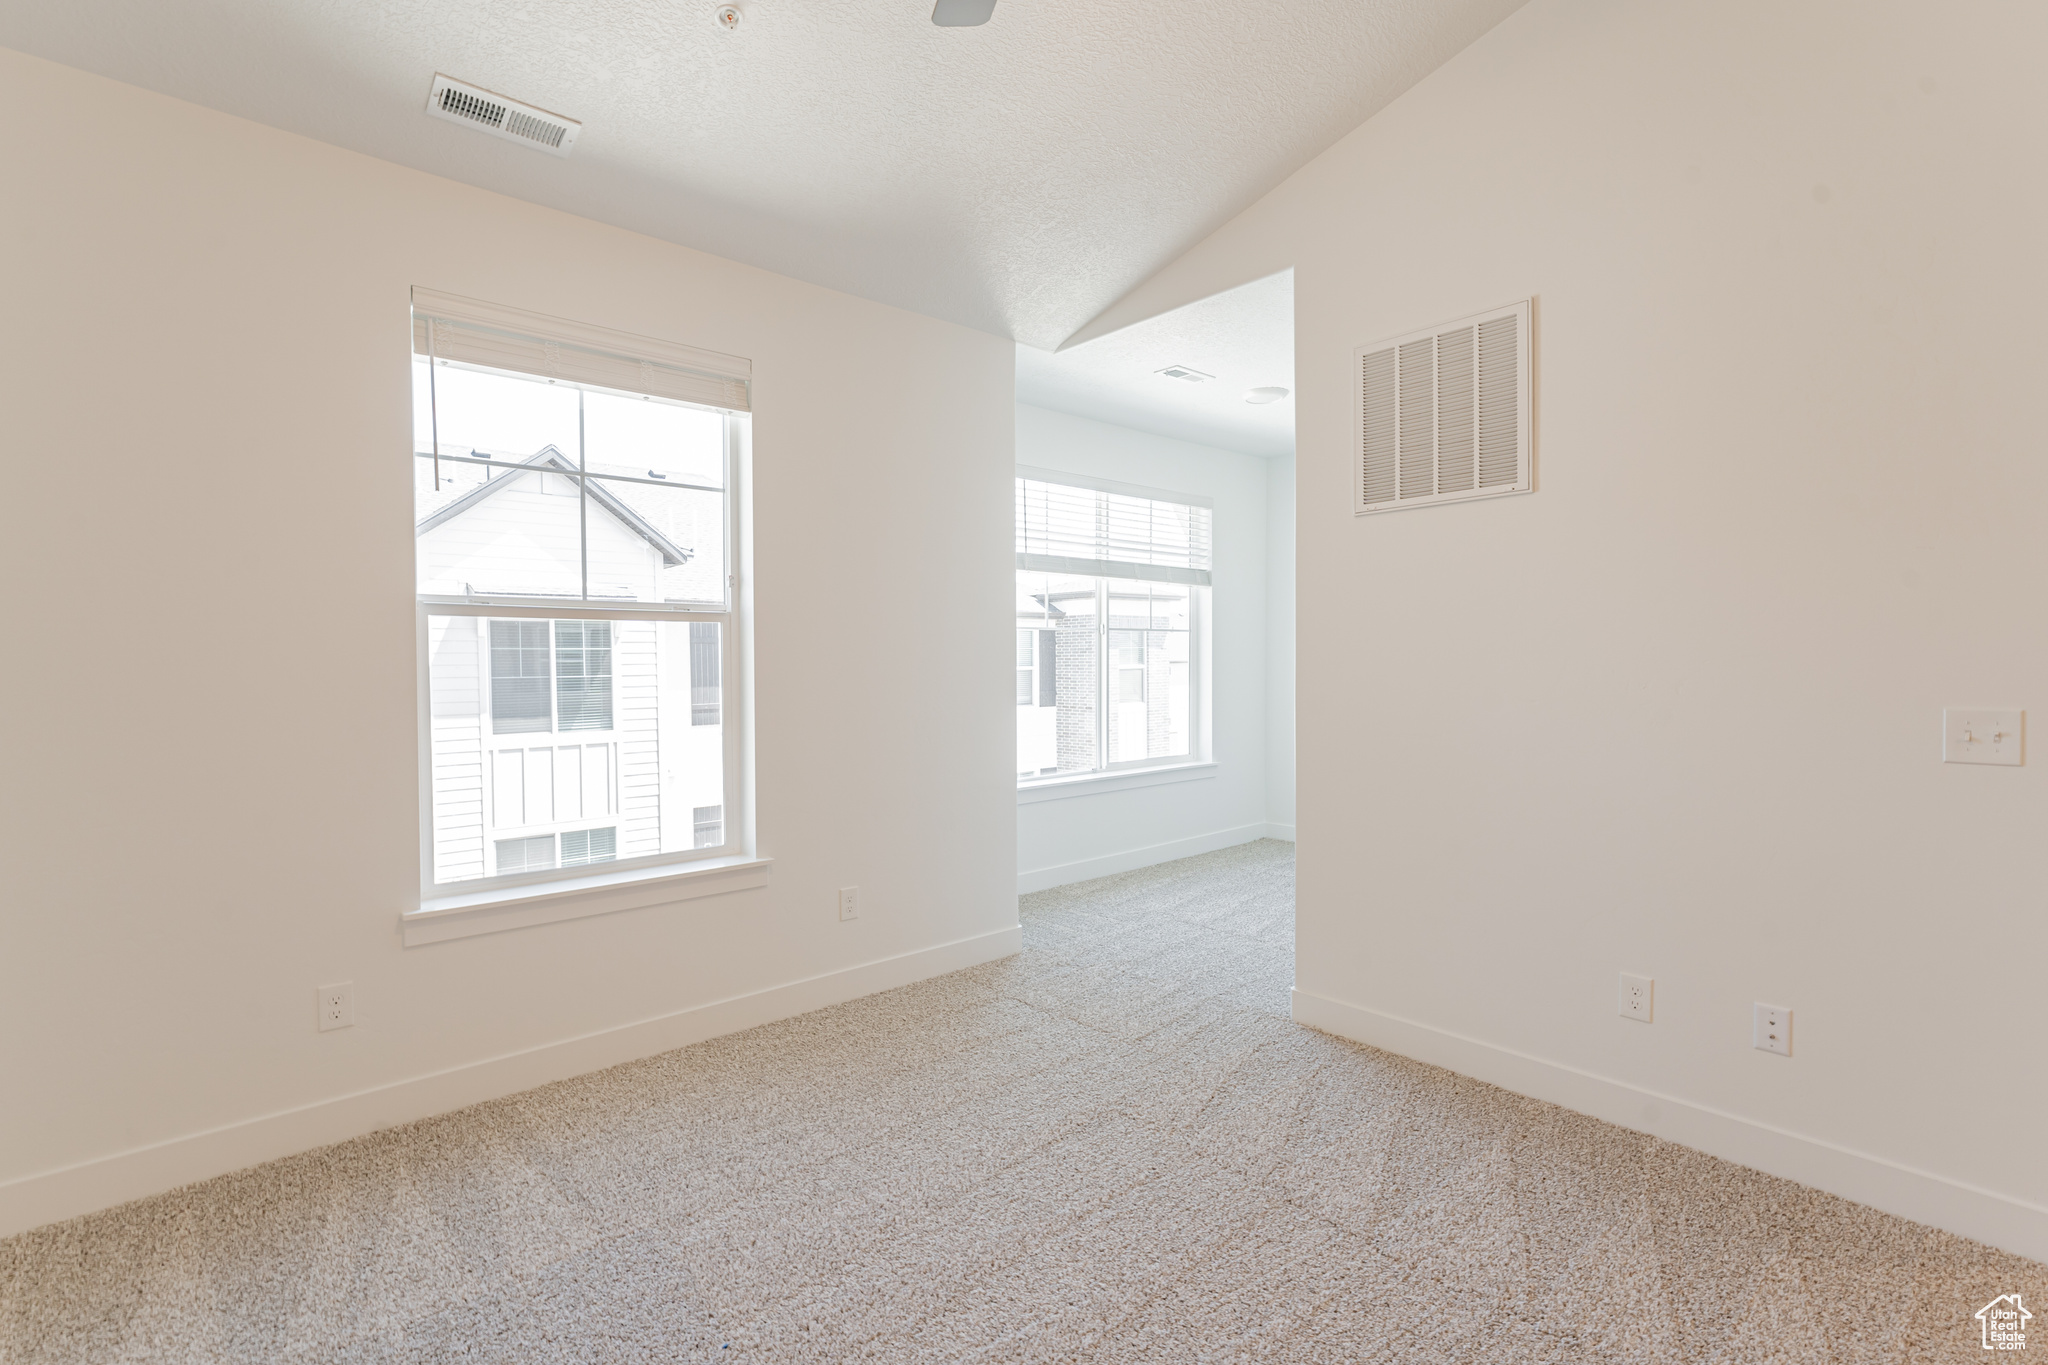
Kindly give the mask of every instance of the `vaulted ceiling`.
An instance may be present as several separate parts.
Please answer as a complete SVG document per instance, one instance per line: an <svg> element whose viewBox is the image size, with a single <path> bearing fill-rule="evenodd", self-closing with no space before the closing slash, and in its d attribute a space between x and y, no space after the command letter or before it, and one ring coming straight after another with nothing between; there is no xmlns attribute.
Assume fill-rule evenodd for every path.
<svg viewBox="0 0 2048 1365"><path fill-rule="evenodd" d="M1139 321L1053 354L1022 344L1017 349L1017 401L1058 410L1191 442L1268 458L1294 452L1293 272L1287 271ZM1247 402L1250 390L1277 388L1288 392L1272 401ZM1161 374L1168 368L1196 372L1195 380Z"/></svg>
<svg viewBox="0 0 2048 1365"><path fill-rule="evenodd" d="M400 163L1049 349L1511 12L1523 0L1117 0L998 0L991 23L970 29L933 26L930 0L741 0L742 23L726 32L707 0L0 0L0 44ZM573 156L565 161L425 116L422 107L437 70L584 122Z"/></svg>

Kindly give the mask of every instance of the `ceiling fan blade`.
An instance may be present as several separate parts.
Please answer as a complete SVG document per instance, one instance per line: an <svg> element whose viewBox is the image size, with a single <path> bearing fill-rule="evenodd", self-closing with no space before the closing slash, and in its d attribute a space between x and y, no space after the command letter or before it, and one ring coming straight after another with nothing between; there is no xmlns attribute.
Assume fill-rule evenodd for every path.
<svg viewBox="0 0 2048 1365"><path fill-rule="evenodd" d="M996 0L936 0L932 21L935 25L947 27L980 26L990 19Z"/></svg>

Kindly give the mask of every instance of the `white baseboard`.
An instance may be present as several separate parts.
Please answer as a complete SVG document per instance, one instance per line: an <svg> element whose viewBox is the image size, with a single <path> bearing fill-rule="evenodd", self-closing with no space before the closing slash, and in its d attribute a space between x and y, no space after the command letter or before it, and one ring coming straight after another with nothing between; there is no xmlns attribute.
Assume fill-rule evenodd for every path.
<svg viewBox="0 0 2048 1365"><path fill-rule="evenodd" d="M1529 1097L1539 1099L2030 1258L2048 1261L2048 1208L1831 1143L1402 1018L1295 989L1292 1017L1308 1027L1451 1070Z"/></svg>
<svg viewBox="0 0 2048 1365"><path fill-rule="evenodd" d="M1290 842L1296 842L1295 824L1268 823L1265 827L1266 831L1265 837Z"/></svg>
<svg viewBox="0 0 2048 1365"><path fill-rule="evenodd" d="M1258 823L1026 872L1020 870L1017 889L1020 895L1115 874L1216 850L1268 837L1269 825Z"/></svg>
<svg viewBox="0 0 2048 1365"><path fill-rule="evenodd" d="M0 1238L261 1163L463 1107L1016 954L1022 950L1021 925L997 931L287 1110L18 1179L0 1185Z"/></svg>

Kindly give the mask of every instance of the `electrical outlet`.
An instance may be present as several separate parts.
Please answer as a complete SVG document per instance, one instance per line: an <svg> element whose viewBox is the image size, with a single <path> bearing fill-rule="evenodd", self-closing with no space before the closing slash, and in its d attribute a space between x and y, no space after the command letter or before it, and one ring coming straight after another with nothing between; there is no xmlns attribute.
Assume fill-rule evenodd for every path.
<svg viewBox="0 0 2048 1365"><path fill-rule="evenodd" d="M1792 1009L1755 1002L1753 1012L1753 1048L1787 1057L1792 1056L1792 1037L1793 1013Z"/></svg>
<svg viewBox="0 0 2048 1365"><path fill-rule="evenodd" d="M1620 976L1619 1010L1620 1016L1645 1023L1652 1022L1653 996L1653 978L1623 973Z"/></svg>
<svg viewBox="0 0 2048 1365"><path fill-rule="evenodd" d="M318 1031L328 1031L351 1027L353 1023L352 982L343 982L319 987L317 993L318 1011L317 1015Z"/></svg>
<svg viewBox="0 0 2048 1365"><path fill-rule="evenodd" d="M858 887L841 887L838 893L838 902L839 920L848 921L858 918Z"/></svg>

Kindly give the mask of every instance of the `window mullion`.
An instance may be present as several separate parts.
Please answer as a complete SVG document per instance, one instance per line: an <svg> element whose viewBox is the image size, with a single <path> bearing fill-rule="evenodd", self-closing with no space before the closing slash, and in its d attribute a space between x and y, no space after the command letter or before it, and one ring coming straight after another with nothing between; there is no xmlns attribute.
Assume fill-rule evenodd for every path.
<svg viewBox="0 0 2048 1365"><path fill-rule="evenodd" d="M1098 653L1096 714L1097 718L1097 760L1094 771L1106 771L1110 762L1107 742L1108 688L1109 649L1108 644L1108 580L1097 578L1096 583L1097 603Z"/></svg>
<svg viewBox="0 0 2048 1365"><path fill-rule="evenodd" d="M428 370L430 405L430 431L432 447L434 491L439 492L441 488L441 474L438 423L438 403L436 367L436 340L437 320L429 318L426 324L428 347Z"/></svg>
<svg viewBox="0 0 2048 1365"><path fill-rule="evenodd" d="M588 546L588 494L587 445L585 431L585 395L580 386L577 390L578 420L578 476L577 481L578 505L580 581L583 600L589 601Z"/></svg>
<svg viewBox="0 0 2048 1365"><path fill-rule="evenodd" d="M742 511L739 486L741 429L737 419L729 416L724 421L721 481L727 490L723 508L726 521L724 558L726 619L718 629L719 646L718 671L721 736L725 768L721 788L721 848L732 848L741 838L752 844L751 813L740 808L745 796L741 787L743 768L742 726L749 720L744 692L734 686L737 662L741 655L738 578L742 560L740 533Z"/></svg>

